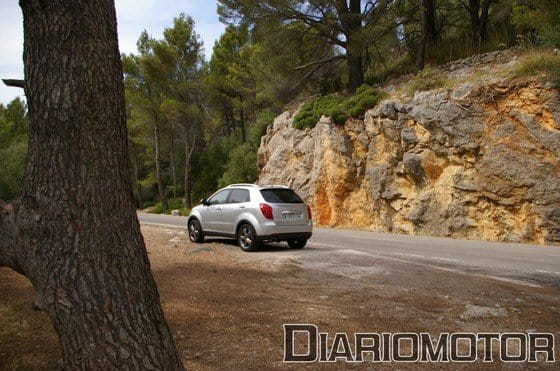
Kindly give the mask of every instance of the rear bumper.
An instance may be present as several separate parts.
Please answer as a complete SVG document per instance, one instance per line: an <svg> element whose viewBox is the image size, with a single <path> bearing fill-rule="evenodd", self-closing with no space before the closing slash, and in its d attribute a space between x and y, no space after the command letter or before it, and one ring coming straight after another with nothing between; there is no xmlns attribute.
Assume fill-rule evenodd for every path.
<svg viewBox="0 0 560 371"><path fill-rule="evenodd" d="M296 232L294 233L276 233L265 235L263 235L257 236L257 240L260 241L285 241L293 239L304 239L306 240L312 237L312 232Z"/></svg>

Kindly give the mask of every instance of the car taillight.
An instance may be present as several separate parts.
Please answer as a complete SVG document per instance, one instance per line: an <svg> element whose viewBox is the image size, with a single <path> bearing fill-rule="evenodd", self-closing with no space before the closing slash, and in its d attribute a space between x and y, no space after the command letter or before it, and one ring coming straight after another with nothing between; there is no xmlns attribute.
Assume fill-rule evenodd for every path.
<svg viewBox="0 0 560 371"><path fill-rule="evenodd" d="M260 205L260 209L263 215L266 219L273 220L272 206L271 208L271 206L267 204L261 203Z"/></svg>
<svg viewBox="0 0 560 371"><path fill-rule="evenodd" d="M311 209L309 205L307 205L308 218L311 220L312 218L312 213Z"/></svg>

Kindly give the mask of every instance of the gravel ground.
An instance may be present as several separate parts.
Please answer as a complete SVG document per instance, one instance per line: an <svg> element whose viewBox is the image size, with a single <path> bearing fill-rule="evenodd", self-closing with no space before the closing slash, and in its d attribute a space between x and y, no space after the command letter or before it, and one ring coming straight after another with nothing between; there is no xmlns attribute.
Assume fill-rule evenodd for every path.
<svg viewBox="0 0 560 371"><path fill-rule="evenodd" d="M428 332L436 335L442 332L548 332L560 335L560 291L553 287L532 287L444 269L431 269L421 266L362 254L357 251L322 251L311 246L304 251L286 251L282 245L269 245L261 252L245 253L229 241L215 240L199 245L191 244L183 230L150 226L142 226L154 275L160 291L163 308L185 366L189 369L212 369L225 368L248 369L293 368L298 366L283 364L283 323L315 323L321 332ZM45 314L30 309L34 291L26 279L6 269L0 269L0 369L55 369L60 355L57 338ZM519 368L529 366L533 368L556 368L558 363L516 364L505 365L497 362L489 364L375 364L375 368L415 369L420 368ZM306 367L338 369L372 367L372 363L350 364L339 362L332 364L311 364Z"/></svg>

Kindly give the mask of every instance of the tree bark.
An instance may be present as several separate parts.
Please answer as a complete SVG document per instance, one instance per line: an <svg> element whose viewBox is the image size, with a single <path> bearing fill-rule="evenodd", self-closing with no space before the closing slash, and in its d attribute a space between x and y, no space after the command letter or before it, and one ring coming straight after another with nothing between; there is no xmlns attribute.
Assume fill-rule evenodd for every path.
<svg viewBox="0 0 560 371"><path fill-rule="evenodd" d="M86 0L64 1L20 0L24 19L24 53L25 87L30 119L29 148L21 196L13 208L2 203L0 207L0 265L8 266L25 275L37 290L39 306L49 315L60 338L64 369L181 369L182 365L174 345L159 302L159 295L153 278L131 195L121 60L118 48L115 11L113 0Z"/></svg>
<svg viewBox="0 0 560 371"><path fill-rule="evenodd" d="M245 143L247 139L246 136L246 129L245 118L245 114L243 106L243 98L240 94L239 98L240 100L240 123L241 135L242 143Z"/></svg>
<svg viewBox="0 0 560 371"><path fill-rule="evenodd" d="M426 48L429 32L429 8L431 0L421 0L421 30L417 48L416 59L415 66L417 71L423 70L425 65L425 56Z"/></svg>
<svg viewBox="0 0 560 371"><path fill-rule="evenodd" d="M161 161L160 144L159 125L156 123L154 126L154 151L155 155L156 175L156 183L157 181L159 199L163 206L163 209L166 210L168 206L164 187L162 178Z"/></svg>
<svg viewBox="0 0 560 371"><path fill-rule="evenodd" d="M426 25L428 37L432 43L436 43L440 39L439 31L436 25L436 11L435 0L422 0L423 4L421 4L425 7L426 15Z"/></svg>
<svg viewBox="0 0 560 371"><path fill-rule="evenodd" d="M6 86L13 87L24 88L24 80L16 79L2 79L2 80Z"/></svg>
<svg viewBox="0 0 560 371"><path fill-rule="evenodd" d="M362 55L354 55L352 51L348 50L347 53L348 75L348 82L347 89L349 93L354 93L364 82L363 68L363 64Z"/></svg>
<svg viewBox="0 0 560 371"><path fill-rule="evenodd" d="M350 93L354 93L364 82L363 59L363 47L359 42L359 38L362 27L361 0L350 0L349 5L346 0L337 0L337 9L344 34L346 38L346 45L347 77L348 75L347 90Z"/></svg>
<svg viewBox="0 0 560 371"><path fill-rule="evenodd" d="M469 15L471 23L471 29L473 40L479 49L482 42L486 39L487 33L487 25L488 23L489 9L493 0L482 0L482 4L480 0L469 0L467 8Z"/></svg>
<svg viewBox="0 0 560 371"><path fill-rule="evenodd" d="M185 149L185 158L184 181L184 207L188 209L192 207L191 199L190 174L190 167L192 154L194 150L194 139L192 143L190 141L191 134L190 136L190 128L187 122L185 125L185 143L184 141Z"/></svg>
<svg viewBox="0 0 560 371"><path fill-rule="evenodd" d="M177 198L177 187L176 166L175 149L173 131L171 123L169 121L168 125L170 138L171 150L171 163L172 171L173 193L173 198Z"/></svg>
<svg viewBox="0 0 560 371"><path fill-rule="evenodd" d="M139 179L138 160L137 156L136 151L133 151L133 157L132 161L133 167L134 179L136 190L137 198L136 196L137 207L142 210L143 205L142 192L142 188Z"/></svg>

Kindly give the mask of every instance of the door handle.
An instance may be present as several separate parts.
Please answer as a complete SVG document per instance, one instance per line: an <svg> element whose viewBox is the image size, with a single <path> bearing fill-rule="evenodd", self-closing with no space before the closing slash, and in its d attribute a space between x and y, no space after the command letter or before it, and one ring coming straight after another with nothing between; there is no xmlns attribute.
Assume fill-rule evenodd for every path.
<svg viewBox="0 0 560 371"><path fill-rule="evenodd" d="M242 205L240 206L238 207L242 209L243 209L246 207Z"/></svg>
<svg viewBox="0 0 560 371"><path fill-rule="evenodd" d="M217 208L215 209L219 211L223 209L219 207L217 207Z"/></svg>

